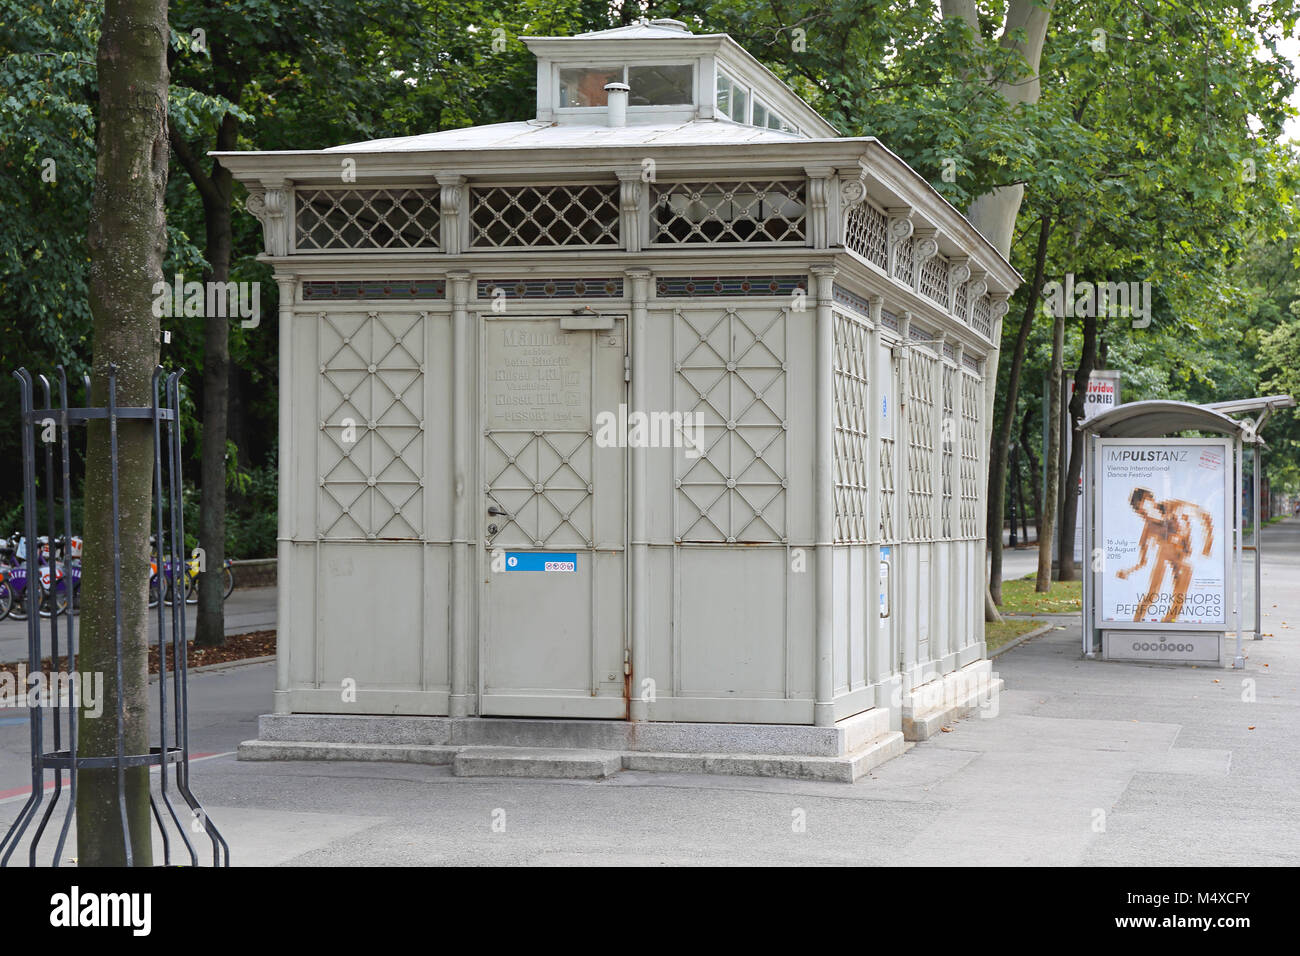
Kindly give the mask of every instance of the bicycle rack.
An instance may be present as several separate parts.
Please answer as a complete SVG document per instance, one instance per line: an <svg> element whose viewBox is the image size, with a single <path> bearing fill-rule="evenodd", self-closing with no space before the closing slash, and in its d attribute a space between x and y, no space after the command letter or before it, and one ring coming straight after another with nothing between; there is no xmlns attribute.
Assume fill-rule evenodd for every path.
<svg viewBox="0 0 1300 956"><path fill-rule="evenodd" d="M35 408L34 380L25 368L15 371L21 390L25 535L28 543L27 605L29 676L42 673L38 572L37 433L44 444L44 489L51 547L50 679L53 750L46 750L45 701L28 699L31 742L32 793L0 843L0 867L6 867L45 799L45 771L55 774L50 801L30 842L29 863L36 867L38 846L64 792L64 772L68 773L67 804L51 864L58 867L76 808L78 773L84 769L116 770L117 794L127 866L134 865L126 802L126 767L159 767L157 799L150 783L150 808L162 839L164 864L171 865L171 840L158 800L182 838L191 865L198 866L198 855L169 792L169 767L174 777L175 789L189 809L194 833L205 832L212 845L213 866L229 866L229 847L192 792L189 781L188 705L184 599L173 599L169 613L163 598L166 561L183 565L184 534L181 495L181 438L179 428L179 381L185 369L166 374L157 366L152 377L152 405L144 407L118 407L116 365L108 366L106 407L92 406L89 375L84 378L86 407L70 407L65 368L57 366L60 406L53 405L48 378L38 375L45 407ZM67 613L58 613L53 546L55 536L55 444L61 449L61 508L65 541L72 538L70 459L71 426L106 419L109 425L111 469L115 687L121 688L123 675L123 627L117 424L122 419L150 420L153 427L153 480L158 564L157 645L159 658L157 744L142 754L125 753L124 702L120 693L116 697L116 749L111 755L81 755L78 750L78 702L74 699L77 653L71 573L65 573L68 601ZM59 619L65 624L66 671L60 670ZM70 688L66 707L60 699L60 687ZM167 670L169 643L173 665L169 682ZM165 558L163 542L170 544ZM63 745L65 719L67 746Z"/></svg>

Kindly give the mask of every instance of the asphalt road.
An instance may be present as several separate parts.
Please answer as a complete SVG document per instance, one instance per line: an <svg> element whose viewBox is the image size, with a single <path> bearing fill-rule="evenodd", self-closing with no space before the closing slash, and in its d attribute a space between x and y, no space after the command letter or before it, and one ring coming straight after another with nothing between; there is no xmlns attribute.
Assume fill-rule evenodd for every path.
<svg viewBox="0 0 1300 956"><path fill-rule="evenodd" d="M225 603L226 633L231 635L274 628L276 624L276 587L236 589ZM28 625L26 621L15 621L8 618L0 622L0 663L27 659ZM187 638L194 638L197 607L189 604L186 608L186 626ZM50 645L50 619L40 619L43 646L47 655ZM60 622L59 639L61 643L65 640L64 626Z"/></svg>
<svg viewBox="0 0 1300 956"><path fill-rule="evenodd" d="M813 864L1300 865L1300 768L1294 729L1300 721L1300 520L1266 530L1264 640L1248 642L1246 671L1168 667L1082 660L1076 622L999 655L993 666L1006 683L996 717L969 717L850 785L753 778L620 773L605 782L455 778L444 767L376 763L240 763L229 753L254 735L256 715L269 709L275 667L263 664L193 675L191 686L192 752L212 755L193 763L192 786L231 844L235 865L529 864L534 865ZM16 816L25 798L28 728L24 717L0 713L0 829Z"/></svg>

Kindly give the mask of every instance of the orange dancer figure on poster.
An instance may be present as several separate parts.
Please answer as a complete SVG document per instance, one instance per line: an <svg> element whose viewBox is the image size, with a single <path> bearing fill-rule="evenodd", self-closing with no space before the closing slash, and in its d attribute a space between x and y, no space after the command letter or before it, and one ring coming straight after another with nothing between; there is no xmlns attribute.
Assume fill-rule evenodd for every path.
<svg viewBox="0 0 1300 956"><path fill-rule="evenodd" d="M1200 520L1204 531L1203 556L1210 555L1213 542L1213 521L1211 515L1198 505L1176 499L1157 502L1150 490L1138 486L1130 495L1130 507L1145 520L1139 543L1139 562L1131 568L1118 571L1116 576L1123 580L1147 564L1153 542L1156 550L1155 561L1147 592L1139 603L1133 620L1139 622L1143 620L1158 596L1167 569L1172 573L1173 593L1169 608L1161 622L1174 623L1182 610L1193 571L1190 559L1192 552L1190 514L1194 513Z"/></svg>

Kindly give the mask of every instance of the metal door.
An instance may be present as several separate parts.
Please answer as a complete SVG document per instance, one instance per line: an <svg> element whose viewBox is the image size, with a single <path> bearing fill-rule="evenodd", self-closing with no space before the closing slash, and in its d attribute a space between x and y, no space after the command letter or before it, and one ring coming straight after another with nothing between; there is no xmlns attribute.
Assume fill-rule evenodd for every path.
<svg viewBox="0 0 1300 956"><path fill-rule="evenodd" d="M586 317L487 315L482 323L483 389L479 531L483 543L479 657L481 714L613 718L626 716L625 448L599 426L626 413L626 355L625 318L617 316Z"/></svg>

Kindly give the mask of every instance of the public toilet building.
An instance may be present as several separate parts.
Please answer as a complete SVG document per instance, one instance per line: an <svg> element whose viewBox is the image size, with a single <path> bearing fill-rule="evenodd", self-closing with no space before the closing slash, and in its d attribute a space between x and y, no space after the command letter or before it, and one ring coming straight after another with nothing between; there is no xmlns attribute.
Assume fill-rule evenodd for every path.
<svg viewBox="0 0 1300 956"><path fill-rule="evenodd" d="M628 740L655 738L658 751L853 755L872 745L885 757L901 749L901 732L928 733L919 694L989 674L983 639L987 368L1018 273L927 182L874 138L846 138L726 35L694 35L680 22L660 20L576 36L523 38L538 60L535 119L315 150L218 154L249 191L248 210L261 220L280 295L279 643L274 710L244 756L273 741L411 740L408 718L557 718L560 722L497 721L532 744L543 726ZM424 743L473 743L483 721L441 720Z"/></svg>

